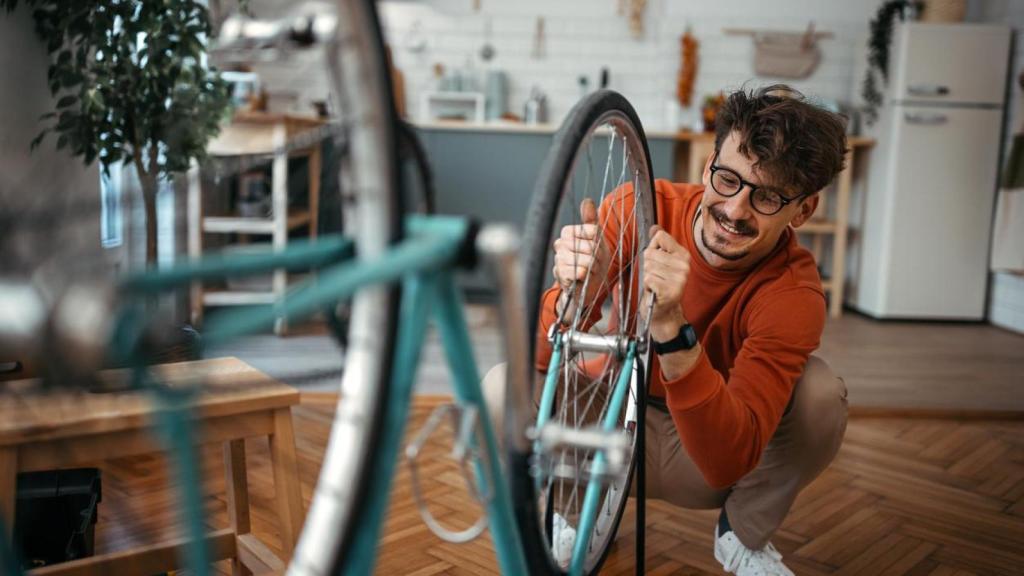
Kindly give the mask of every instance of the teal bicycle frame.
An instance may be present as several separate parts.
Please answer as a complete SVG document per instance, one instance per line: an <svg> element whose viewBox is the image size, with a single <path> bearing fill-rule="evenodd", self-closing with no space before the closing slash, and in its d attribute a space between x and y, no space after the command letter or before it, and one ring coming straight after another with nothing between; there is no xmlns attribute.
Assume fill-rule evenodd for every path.
<svg viewBox="0 0 1024 576"><path fill-rule="evenodd" d="M600 492L606 476L606 456L605 451L598 449L593 459L582 506L580 510L579 523L573 548L569 572L569 576L579 576L583 574L587 550L600 506ZM556 333L552 344L553 348L544 383L537 417L536 430L540 431L550 419L557 387L565 340L561 333ZM604 432L612 432L616 426L618 417L626 398L637 352L636 343L632 342L629 346L618 378L615 383L608 408L599 428Z"/></svg>
<svg viewBox="0 0 1024 576"><path fill-rule="evenodd" d="M371 483L367 509L368 513L343 564L343 574L364 575L372 573L395 468L412 399L415 373L430 321L438 326L460 406L473 406L478 414L488 415L480 385L480 374L474 359L460 293L454 279L460 254L470 239L470 223L461 218L410 216L406 222L406 238L374 262L356 261L351 241L341 237L324 237L314 243L296 243L284 252L226 257L219 255L127 278L120 287L127 296L143 296L165 292L200 280L258 274L275 269L320 269L315 277L269 308L229 312L211 319L202 340L204 346L226 342L244 335L271 328L278 318L302 319L371 285L396 282L402 283L398 340L378 457L373 459L372 477L384 480ZM112 343L115 359L125 365L134 366L134 387L153 391L158 405L158 428L178 472L183 521L192 534L203 534L202 498L198 488L194 435L189 418L193 394L166 387L150 385L148 372L136 350L144 325L144 306L128 307L121 313ZM473 461L477 485L490 487L486 510L502 574L527 574L526 564L492 423L487 416L479 418L483 441L483 458ZM600 491L605 475L605 451L597 450L584 498L569 574L580 575L599 506ZM522 429L529 403L528 370L510 361L521 355L526 336L513 330L507 337L512 425ZM627 393L637 349L634 342L629 348L601 428L611 432ZM562 336L557 334L535 428L538 432L547 423L555 393L562 352ZM182 561L200 574L206 573L209 556L203 538L193 538L184 546ZM18 562L2 536L5 527L0 522L0 550L9 573L17 573ZM506 269L502 289L503 304L518 297L518 287ZM512 305L502 309L506 327L515 325L514 315L523 313ZM517 251L506 245L504 255Z"/></svg>
<svg viewBox="0 0 1024 576"><path fill-rule="evenodd" d="M490 487L486 509L501 571L506 574L527 574L526 563L513 512L510 492L503 472L495 434L486 409L463 310L462 298L454 279L461 253L471 238L469 221L455 217L409 216L406 222L406 239L391 248L374 263L352 259L352 242L342 238L325 238L272 254L225 258L216 254L201 260L131 277L121 284L126 295L144 295L164 292L203 279L256 274L279 268L297 269L326 266L312 279L269 308L229 312L211 319L201 341L204 347L272 327L277 318L300 319L348 297L360 289L375 284L401 282L402 290L397 347L381 443L373 460L372 481L369 496L369 515L356 532L355 542L343 562L343 574L363 575L372 574L396 463L413 394L414 376L430 320L437 324L455 385L456 399L461 405L476 407L483 438L483 458L473 461L477 485ZM203 534L202 505L197 483L196 455L188 417L190 396L175 393L164 387L155 387L160 409L159 428L177 468L185 525L194 534ZM136 360L136 386L143 389L148 373L133 352L143 327L141 308L130 308L121 315L115 337L116 358ZM209 555L203 538L192 538L182 551L184 563L200 574L207 572ZM0 538L0 554L7 558L0 565L13 574L19 573L18 563L5 538ZM505 285L502 296L518 296L519 287ZM0 537L5 528L0 522Z"/></svg>

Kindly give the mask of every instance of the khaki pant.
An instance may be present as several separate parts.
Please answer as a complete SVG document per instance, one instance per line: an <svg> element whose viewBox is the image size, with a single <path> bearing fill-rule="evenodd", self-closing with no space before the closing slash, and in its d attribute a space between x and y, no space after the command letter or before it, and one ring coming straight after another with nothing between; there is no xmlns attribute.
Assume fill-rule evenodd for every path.
<svg viewBox="0 0 1024 576"><path fill-rule="evenodd" d="M781 525L799 492L824 471L838 452L846 427L847 417L846 387L823 360L811 355L800 380L795 386L792 398L774 435L767 445L757 466L730 488L719 490L710 487L683 447L670 415L654 407L648 407L646 418L646 496L663 500L685 508L710 509L725 507L732 529L743 544L752 549L762 549ZM485 376L483 386L492 418L500 431L504 389L504 365L498 365Z"/></svg>

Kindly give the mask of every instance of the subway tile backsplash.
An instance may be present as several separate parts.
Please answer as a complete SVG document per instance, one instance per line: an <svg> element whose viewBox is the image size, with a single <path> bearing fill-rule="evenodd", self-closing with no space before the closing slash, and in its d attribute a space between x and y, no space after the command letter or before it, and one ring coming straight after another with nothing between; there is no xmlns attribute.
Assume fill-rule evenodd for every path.
<svg viewBox="0 0 1024 576"><path fill-rule="evenodd" d="M755 78L752 69L753 50L751 37L724 35L724 27L746 27L775 30L802 30L813 19L818 30L830 30L836 36L821 41L822 63L810 78L790 82L808 95L828 100L849 101L860 81L854 78L854 64L864 50L868 19L874 10L875 2L786 0L771 2L728 0L700 3L665 0L648 0L644 18L645 35L634 39L627 18L617 13L619 0L502 1L482 0L480 12L473 12L471 0L426 0L417 2L387 1L380 3L382 18L397 64L405 77L407 108L415 120L420 93L436 88L432 65L439 63L448 70L470 66L480 73L486 66L478 56L484 41L487 18L492 22L491 42L497 55L486 67L504 70L509 74L509 112L519 114L533 85L547 93L550 118L557 123L580 97L579 76L588 76L590 90L597 87L602 66L610 69L610 87L624 93L636 107L646 128L653 130L667 129L668 105L675 100L676 77L680 59L679 39L688 24L702 45L694 95L698 103L701 96L742 86L779 82L778 78ZM544 58L532 58L537 17L544 17ZM418 36L426 40L427 48L418 54L410 50ZM682 119L691 117L683 110Z"/></svg>

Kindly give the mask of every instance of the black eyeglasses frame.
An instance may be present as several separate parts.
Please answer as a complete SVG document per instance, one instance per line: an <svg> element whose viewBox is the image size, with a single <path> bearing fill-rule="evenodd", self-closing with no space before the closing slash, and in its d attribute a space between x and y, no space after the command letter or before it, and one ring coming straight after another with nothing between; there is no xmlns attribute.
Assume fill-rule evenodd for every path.
<svg viewBox="0 0 1024 576"><path fill-rule="evenodd" d="M717 165L719 154L717 149L710 167L711 175L710 181L712 188L716 194L728 198L732 197L738 194L745 188L749 189L748 201L753 209L760 214L767 216L772 216L779 213L788 205L810 195L811 194L805 193L792 197L787 197L771 188L770 190L779 196L781 203L779 207L776 211L769 213L757 208L753 200L754 192L759 189L765 189L766 187L760 185L756 185L743 179L736 171L730 168ZM741 184L734 193L728 194L721 192L714 186L716 172L724 171L734 176Z"/></svg>

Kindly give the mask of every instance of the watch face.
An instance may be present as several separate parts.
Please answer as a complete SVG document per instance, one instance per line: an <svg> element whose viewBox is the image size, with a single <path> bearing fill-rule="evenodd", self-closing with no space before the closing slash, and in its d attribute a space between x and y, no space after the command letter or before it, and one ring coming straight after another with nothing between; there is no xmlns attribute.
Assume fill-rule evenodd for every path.
<svg viewBox="0 0 1024 576"><path fill-rule="evenodd" d="M692 349L697 343L697 337L691 324L685 324L680 329L677 335L669 341L663 342L654 342L654 349L657 354L664 354L684 350Z"/></svg>

